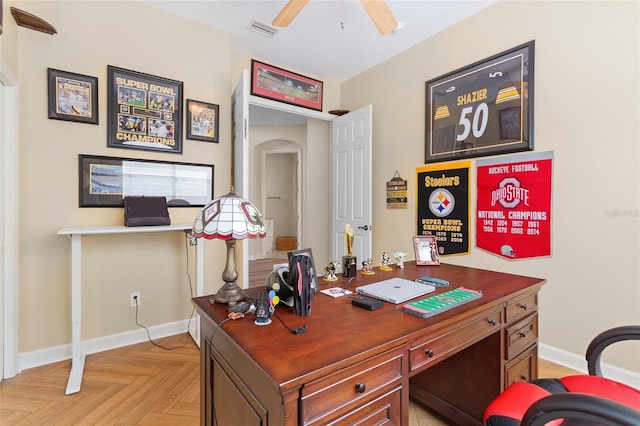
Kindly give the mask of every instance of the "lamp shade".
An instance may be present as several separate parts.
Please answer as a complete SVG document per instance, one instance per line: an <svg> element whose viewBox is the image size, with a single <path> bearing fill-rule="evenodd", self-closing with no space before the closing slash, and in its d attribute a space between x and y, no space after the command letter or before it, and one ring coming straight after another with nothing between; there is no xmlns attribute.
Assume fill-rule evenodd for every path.
<svg viewBox="0 0 640 426"><path fill-rule="evenodd" d="M239 240L249 238L263 238L266 234L264 223L260 211L249 201L239 196L232 191L227 194L217 198L206 205L199 213L194 222L192 230L194 237L199 238L228 240L233 239Z"/></svg>

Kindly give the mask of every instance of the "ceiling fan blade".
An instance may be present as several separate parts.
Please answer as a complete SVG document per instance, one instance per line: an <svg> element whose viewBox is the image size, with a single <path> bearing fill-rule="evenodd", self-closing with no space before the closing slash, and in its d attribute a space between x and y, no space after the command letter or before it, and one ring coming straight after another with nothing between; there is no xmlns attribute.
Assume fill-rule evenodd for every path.
<svg viewBox="0 0 640 426"><path fill-rule="evenodd" d="M295 18L303 8L307 4L309 0L290 0L272 22L272 25L279 27L287 27Z"/></svg>
<svg viewBox="0 0 640 426"><path fill-rule="evenodd" d="M393 14L384 0L360 0L363 6L374 24L381 35L385 35L397 28L398 23Z"/></svg>

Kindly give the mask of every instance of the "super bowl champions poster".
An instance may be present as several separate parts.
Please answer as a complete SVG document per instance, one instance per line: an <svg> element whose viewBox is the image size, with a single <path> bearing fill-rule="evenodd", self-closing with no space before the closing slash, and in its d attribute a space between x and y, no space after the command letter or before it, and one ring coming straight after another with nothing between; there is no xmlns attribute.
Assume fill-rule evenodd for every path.
<svg viewBox="0 0 640 426"><path fill-rule="evenodd" d="M551 221L553 152L531 154L524 154L500 158L477 160L476 247L509 260L551 256Z"/></svg>
<svg viewBox="0 0 640 426"><path fill-rule="evenodd" d="M436 237L439 255L465 254L469 253L469 175L470 161L424 166L417 168L417 235L432 235Z"/></svg>

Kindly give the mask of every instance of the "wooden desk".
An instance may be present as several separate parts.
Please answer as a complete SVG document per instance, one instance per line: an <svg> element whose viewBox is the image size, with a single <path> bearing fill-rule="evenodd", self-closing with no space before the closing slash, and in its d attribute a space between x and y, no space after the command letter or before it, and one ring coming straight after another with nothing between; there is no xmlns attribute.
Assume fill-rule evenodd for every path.
<svg viewBox="0 0 640 426"><path fill-rule="evenodd" d="M461 286L483 291L483 298L426 319L404 313L401 306L385 303L382 309L369 311L354 307L348 297L334 298L318 293L312 303L312 314L307 317L294 316L286 306L277 306L276 313L291 329L307 324L307 332L296 336L275 319L269 326L255 326L252 315L217 326L227 315L227 305L211 305L208 297L193 298L194 303L201 316L201 424L266 425L379 424L389 421L393 424L408 425L409 395L452 419L457 425L482 424L483 408L511 382L537 378L537 293L546 280L451 265L416 266L414 262L406 262L406 268L386 272L376 269L376 275L358 277L349 288L395 276L413 279L424 275L450 280L451 286L436 289L436 294ZM331 283L318 282L322 288L345 285L346 280Z"/></svg>
<svg viewBox="0 0 640 426"><path fill-rule="evenodd" d="M85 361L85 353L82 346L81 329L81 317L82 261L81 257L82 249L82 236L124 234L130 234L187 231L191 230L192 224L175 224L166 226L143 226L137 227L115 226L71 227L59 229L57 235L68 235L71 239L71 300L72 310L71 314L72 320L72 364L66 390L66 394L76 393L80 390ZM196 244L196 295L203 295L203 251L202 244ZM196 318L194 330L189 330L192 337L199 343L199 319Z"/></svg>

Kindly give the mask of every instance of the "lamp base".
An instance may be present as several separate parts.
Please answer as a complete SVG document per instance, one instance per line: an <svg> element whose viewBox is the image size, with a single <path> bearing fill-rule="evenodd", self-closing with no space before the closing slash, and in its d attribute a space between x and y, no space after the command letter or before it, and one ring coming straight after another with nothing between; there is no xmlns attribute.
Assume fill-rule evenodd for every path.
<svg viewBox="0 0 640 426"><path fill-rule="evenodd" d="M229 284L228 283L218 290L218 292L211 297L211 300L217 303L227 304L231 302L236 302L244 300L246 297L245 291L234 283Z"/></svg>

